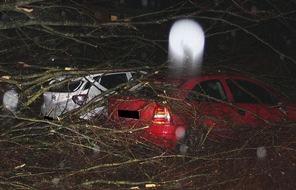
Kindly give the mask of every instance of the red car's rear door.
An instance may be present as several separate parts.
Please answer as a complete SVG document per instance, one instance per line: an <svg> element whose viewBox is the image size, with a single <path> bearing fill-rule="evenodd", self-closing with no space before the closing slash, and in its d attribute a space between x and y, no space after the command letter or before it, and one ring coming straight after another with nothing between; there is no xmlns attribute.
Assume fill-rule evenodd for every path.
<svg viewBox="0 0 296 190"><path fill-rule="evenodd" d="M231 102L233 102L232 114L233 122L236 122L243 126L252 126L254 127L259 126L263 126L277 124L281 122L285 121L286 115L285 111L280 109L279 110L278 101L275 95L265 87L253 81L248 80L243 78L229 78L225 80L227 85L225 88L229 88Z"/></svg>

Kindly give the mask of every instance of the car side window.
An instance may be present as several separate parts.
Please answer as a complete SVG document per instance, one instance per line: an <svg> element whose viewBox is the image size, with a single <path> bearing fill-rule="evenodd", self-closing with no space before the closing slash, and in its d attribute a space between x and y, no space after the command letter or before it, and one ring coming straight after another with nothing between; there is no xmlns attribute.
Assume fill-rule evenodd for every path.
<svg viewBox="0 0 296 190"><path fill-rule="evenodd" d="M103 86L107 89L111 89L121 84L128 82L127 77L128 76L124 73L119 73L121 74L114 74L106 75L102 76L100 83Z"/></svg>
<svg viewBox="0 0 296 190"><path fill-rule="evenodd" d="M276 99L270 92L258 85L252 82L244 80L236 79L227 79L226 81L228 85L233 96L235 102L240 103L254 103L271 104L275 104L277 103Z"/></svg>
<svg viewBox="0 0 296 190"><path fill-rule="evenodd" d="M216 100L214 99L222 100L226 100L227 98L225 91L223 87L223 86L219 80L208 80L199 83L195 86L189 94L188 98L186 99L190 99L194 101L201 102L199 101L211 102Z"/></svg>

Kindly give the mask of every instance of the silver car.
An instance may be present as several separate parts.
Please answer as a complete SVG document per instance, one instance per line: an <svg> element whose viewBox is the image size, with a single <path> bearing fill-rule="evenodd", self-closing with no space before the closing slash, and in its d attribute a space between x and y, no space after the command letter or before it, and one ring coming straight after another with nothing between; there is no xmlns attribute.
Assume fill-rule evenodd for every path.
<svg viewBox="0 0 296 190"><path fill-rule="evenodd" d="M83 77L77 78L53 87L47 91L43 93L43 97L44 101L41 107L41 113L42 117L49 119L55 118L72 110L78 108L100 94L119 85L127 82L141 77L147 73L145 71L141 71L137 72L132 71L130 72L102 73L98 74L94 74ZM104 108L105 107L101 106L89 111L85 114L80 116L80 118L89 119L101 113ZM50 82L49 85L65 80L68 78L63 76L55 79Z"/></svg>

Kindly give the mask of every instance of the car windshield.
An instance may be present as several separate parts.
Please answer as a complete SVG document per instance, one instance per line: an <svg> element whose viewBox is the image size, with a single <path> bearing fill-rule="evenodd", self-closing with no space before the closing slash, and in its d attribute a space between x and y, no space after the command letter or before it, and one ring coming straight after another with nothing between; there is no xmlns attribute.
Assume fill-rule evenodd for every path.
<svg viewBox="0 0 296 190"><path fill-rule="evenodd" d="M49 89L50 92L74 92L79 89L79 88L82 84L82 81L81 80L77 80L75 81L71 81L64 83L60 85L54 86Z"/></svg>

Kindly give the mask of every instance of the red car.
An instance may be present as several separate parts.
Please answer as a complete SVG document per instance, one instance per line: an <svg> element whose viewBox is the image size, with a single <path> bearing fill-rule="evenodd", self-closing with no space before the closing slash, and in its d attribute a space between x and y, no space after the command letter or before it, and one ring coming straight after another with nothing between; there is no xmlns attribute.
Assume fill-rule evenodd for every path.
<svg viewBox="0 0 296 190"><path fill-rule="evenodd" d="M296 121L296 105L288 102L278 94L257 81L247 77L227 75L222 75L203 75L198 77L173 79L160 79L148 80L142 83L137 89L124 94L117 95L110 98L108 107L109 119L117 128L125 128L136 129L139 138L145 141L154 143L164 148L173 148L186 137L186 132L193 128L211 130L211 133L228 136L243 128L250 127L278 125L288 121Z"/></svg>

